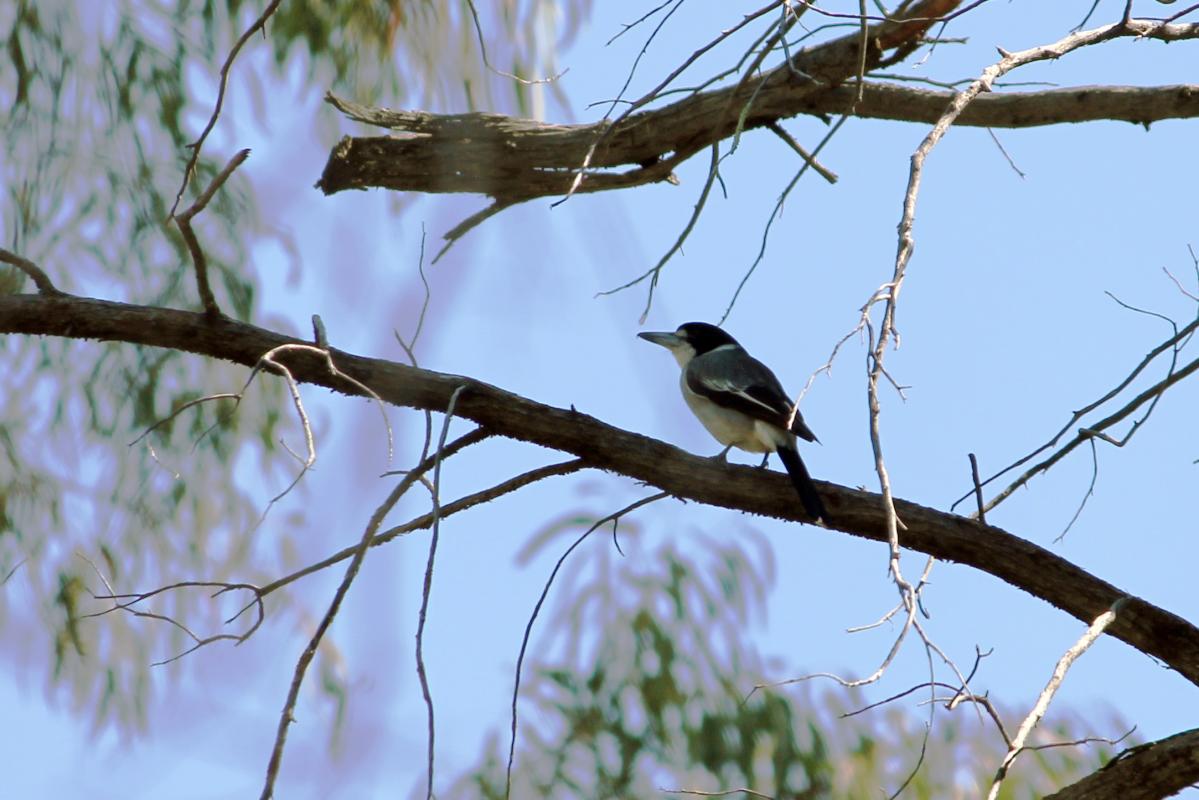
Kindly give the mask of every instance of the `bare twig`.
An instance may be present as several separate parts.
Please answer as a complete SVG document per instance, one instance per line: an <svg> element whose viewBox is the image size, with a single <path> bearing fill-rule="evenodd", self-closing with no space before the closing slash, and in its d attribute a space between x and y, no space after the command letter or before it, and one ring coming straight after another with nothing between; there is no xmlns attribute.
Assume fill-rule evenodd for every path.
<svg viewBox="0 0 1199 800"><path fill-rule="evenodd" d="M1026 740L1046 712L1051 701L1064 679L1066 673L1075 660L1085 652L1113 621L1126 601L1122 598L1108 610L1095 619L1083 636L1060 658L1049 681L1029 713L1019 727L1009 746L1008 751L996 773L986 799L993 800L997 797L1002 783L1013 761L1024 748Z"/></svg>
<svg viewBox="0 0 1199 800"><path fill-rule="evenodd" d="M1104 437L1111 441L1110 437L1097 433L1088 440L1091 449L1092 471L1088 488L1073 515L1061 533L1053 539L1054 543L1061 542L1079 518L1087 503L1094 494L1099 469L1097 448L1095 444L1095 438ZM1111 442L1119 447L1121 443ZM980 516L982 511L980 508Z"/></svg>
<svg viewBox="0 0 1199 800"><path fill-rule="evenodd" d="M879 619L875 622L856 626L852 626L846 629L846 633L860 633L880 627L891 619L900 611L904 609L904 605L901 601L894 606Z"/></svg>
<svg viewBox="0 0 1199 800"><path fill-rule="evenodd" d="M451 394L444 418L437 449L434 454L433 479L431 490L432 502L432 532L422 590L422 595L415 641L415 654L417 673L427 711L427 800L432 800L433 793L435 740L434 708L423 656L423 636L426 623L440 526L441 512L439 497L442 453L458 399L466 387L460 384ZM369 540L364 540L362 548L369 546Z"/></svg>
<svg viewBox="0 0 1199 800"><path fill-rule="evenodd" d="M289 343L274 347L258 359L241 390L235 393L218 393L191 400L182 404L165 417L155 422L130 443L130 447L142 441L154 431L169 422L188 409L204 403L225 399L234 400L234 412L242 401L247 391L260 371L270 371L282 377L286 383L303 432L305 443L305 456L293 452L284 441L283 446L301 463L301 469L289 484L269 501L258 521L259 525L265 520L273 506L289 494L314 465L317 459L315 440L298 384L290 369L278 360L279 355L296 352L314 353L321 356L330 375L350 383L364 395L374 400L382 415L387 435L387 458L390 463L393 453L393 432L382 400L372 389L336 367L329 348L299 343ZM222 420L217 420L199 436L193 446L197 446ZM318 328L318 339L323 336L323 323Z"/></svg>
<svg viewBox="0 0 1199 800"><path fill-rule="evenodd" d="M1023 751L1036 751L1068 747L1076 747L1082 745L1099 743L1114 746L1119 744L1128 738L1137 730L1135 725L1117 738L1095 736L1083 737L1072 740L1048 743L1037 745L1026 745Z"/></svg>
<svg viewBox="0 0 1199 800"><path fill-rule="evenodd" d="M1090 20L1101 0L1093 0L1092 4L1088 11L1079 24L1072 29L1072 30L1076 32L1083 29Z"/></svg>
<svg viewBox="0 0 1199 800"><path fill-rule="evenodd" d="M724 797L734 795L744 795L749 797L760 798L763 800L774 800L773 796L746 788L740 788L725 790L713 791L709 791L685 789L674 789L660 788L660 791L667 794L679 794L703 797Z"/></svg>
<svg viewBox="0 0 1199 800"><path fill-rule="evenodd" d="M673 244L652 268L636 278L616 288L600 292L597 296L609 295L634 286L647 278L651 279L644 309L640 318L640 324L644 324L651 307L655 289L662 269L672 256L681 250L684 243L696 224L705 206L712 187L718 178L720 157L718 144L713 144L709 172L689 220Z"/></svg>
<svg viewBox="0 0 1199 800"><path fill-rule="evenodd" d="M532 630L553 583L558 573L568 557L588 536L605 523L615 521L637 509L668 496L667 492L660 492L634 502L617 511L598 520L585 531L571 544L557 561L546 582L530 616L524 632L515 670L513 691L511 705L511 721L510 744L506 772L505 798L511 797L512 778L517 730L517 705L523 664Z"/></svg>
<svg viewBox="0 0 1199 800"><path fill-rule="evenodd" d="M1004 147L993 128L988 127L987 131L992 140L1011 168L1021 179L1025 179L1026 175L1016 164L1011 156Z"/></svg>
<svg viewBox="0 0 1199 800"><path fill-rule="evenodd" d="M664 0L661 3L645 13L631 23L621 23L621 30L616 33L605 43L605 47L612 45L618 39L656 14L672 2L672 0Z"/></svg>
<svg viewBox="0 0 1199 800"><path fill-rule="evenodd" d="M867 319L866 328L871 334L872 345L868 360L868 391L871 442L887 519L891 572L901 592L910 597L910 586L903 580L899 570L898 518L895 512L890 483L882 450L880 423L881 410L878 392L879 378L886 374L883 363L888 344L894 341L898 347L895 317L899 296L914 246L913 231L917 198L925 161L932 150L974 98L990 89L995 80L1015 68L1038 61L1058 58L1075 49L1131 33L1133 24L1126 20L1121 24L1070 35L1052 44L1012 53L1000 49L1001 59L983 71L979 78L956 96L913 154L898 232L898 246L893 274L885 295L876 292L867 306L880 301L884 303L883 319L877 335L873 336L873 327Z"/></svg>
<svg viewBox="0 0 1199 800"><path fill-rule="evenodd" d="M283 447L301 463L301 469L291 483L269 501L260 516L256 525L262 524L275 504L289 494L314 464L317 457L314 438L308 416L302 401L298 383L288 368L274 360L273 356L286 349L315 349L308 345L295 344L279 347L267 352L255 364L241 390L235 393L216 393L188 401L182 404L165 417L156 421L130 443L131 447L146 439L151 433L177 417L186 410L205 403L227 399L234 400L233 410L226 417L217 419L197 437L193 445L193 450L219 425L236 411L257 374L264 368L283 377L288 387L305 438L306 454L303 458L282 441ZM153 460L163 466L151 444L146 443ZM174 470L169 470L175 480L181 479L179 473ZM389 456L391 432L388 424ZM372 391L367 387L360 386L364 393ZM328 349L316 351L328 355Z"/></svg>
<svg viewBox="0 0 1199 800"><path fill-rule="evenodd" d="M325 634L335 618L346 595L358 572L377 530L386 516L416 480L415 476L405 476L372 515L358 543L355 547L343 578L334 595L327 610L297 662L285 704L281 714L260 800L268 800L272 797L290 725L294 720L294 710L305 674L314 657ZM362 389L367 388L354 381ZM305 345L294 345L298 347L309 347Z"/></svg>
<svg viewBox="0 0 1199 800"><path fill-rule="evenodd" d="M188 209L174 217L191 256L196 276L198 291L203 308L210 317L218 317L221 313L213 294L209 280L206 257L191 226L191 219L207 206L215 194L250 153L249 149L243 149L234 155L223 169Z"/></svg>
<svg viewBox="0 0 1199 800"><path fill-rule="evenodd" d="M1077 435L1051 455L1029 468L988 502L986 509L991 510L1038 473L1045 471L1062 459L1078 446L1092 438L1101 438L1120 447L1127 442L1147 419L1147 415L1135 420L1127 435L1118 440L1100 432L1123 420L1147 402L1151 405L1146 414L1151 411L1164 392L1172 386L1199 370L1199 359L1195 359L1139 394L1118 410L1092 425L1078 430Z"/></svg>
<svg viewBox="0 0 1199 800"><path fill-rule="evenodd" d="M497 75L509 79L526 86L530 86L549 83L556 81L569 70L564 70L548 78L532 79L526 79L494 67L489 61L482 28L474 0L467 0L468 8L471 14L480 49L481 57L486 68Z"/></svg>
<svg viewBox="0 0 1199 800"><path fill-rule="evenodd" d="M880 423L881 410L878 392L879 379L885 372L883 364L887 347L893 340L898 344L895 322L897 303L914 246L913 232L917 198L926 158L971 101L981 93L989 90L994 80L1019 65L1050 56L1037 50L1005 55L1001 61L983 71L982 75L967 88L956 96L913 154L898 234L898 246L893 274L885 293L876 292L864 308L868 308L875 302L884 302L883 320L868 357L868 400L870 415L870 434L875 463L887 517L887 529L891 547L891 570L899 585L903 585L899 571L898 519L895 513L890 483L882 450ZM873 327L867 322L867 330Z"/></svg>
<svg viewBox="0 0 1199 800"><path fill-rule="evenodd" d="M1177 20L1198 10L1199 10L1199 4L1193 4L1162 20L1160 24L1168 24ZM1159 2L1172 2L1172 0L1159 0Z"/></svg>
<svg viewBox="0 0 1199 800"><path fill-rule="evenodd" d="M863 95L869 40L869 21L866 10L866 0L859 0L860 26L860 33L859 46L860 54L858 68L855 77L856 94L854 104L861 102Z"/></svg>
<svg viewBox="0 0 1199 800"><path fill-rule="evenodd" d="M839 176L816 161L814 155L810 154L799 142L776 121L769 123L766 127L777 136L804 160L809 166L829 183L834 185L838 180Z"/></svg>
<svg viewBox="0 0 1199 800"><path fill-rule="evenodd" d="M854 679L847 679L833 673L818 672L770 683L755 684L746 696L746 701L759 690L773 688L805 682L818 678L824 678L832 680L845 688L857 688L877 682L885 673L898 654L902 644L915 622L916 604L905 599L903 603L906 610L903 626L883 660L872 674L864 678Z"/></svg>
<svg viewBox="0 0 1199 800"><path fill-rule="evenodd" d="M28 562L28 557L26 557L21 559L7 572L2 580L0 580L0 586L5 585L24 564Z"/></svg>
<svg viewBox="0 0 1199 800"><path fill-rule="evenodd" d="M1199 302L1199 296L1184 287L1177 277L1176 277L1170 272L1168 268L1162 267L1163 271L1167 276L1175 285L1179 292L1188 298L1195 301Z"/></svg>
<svg viewBox="0 0 1199 800"><path fill-rule="evenodd" d="M431 291L424 267L426 236L426 230L423 221L421 227L421 234L418 258L418 274L423 287L423 299L414 329L410 339L406 341L397 330L393 330L393 335L404 352L413 367L420 367L415 352L417 342L423 330L427 312L431 299ZM432 439L432 412L426 409L423 414L425 423L424 438L419 461L423 461L428 455Z"/></svg>
<svg viewBox="0 0 1199 800"><path fill-rule="evenodd" d="M95 600L113 600L113 605L105 610L80 616L86 618L103 616L116 611L124 611L134 616L166 622L185 633L193 642L192 646L168 658L154 662L151 666L161 666L177 660L209 644L227 639L239 645L253 635L261 625L265 617L260 590L251 584L207 581L184 581L157 588L148 592L113 594L91 594ZM245 608L254 607L257 611L256 620L241 634L216 634L204 637L197 635L181 622L171 616L137 609L136 605L158 595L187 588L215 588L211 597L215 598L227 592L243 590L254 594L254 599ZM224 621L229 624L242 614L244 610Z"/></svg>
<svg viewBox="0 0 1199 800"><path fill-rule="evenodd" d="M804 163L781 193L763 230L758 254L743 276L718 323L722 324L731 312L740 294L757 268L764 258L766 252L770 231L775 221L780 218L784 203L791 192L810 166L817 164L815 158L849 118L848 115L842 115L821 140L813 151L811 160Z"/></svg>
<svg viewBox="0 0 1199 800"><path fill-rule="evenodd" d="M1101 41L1110 31L1100 34L1090 32L1069 37L1056 44L1012 54L1001 51L1001 60L983 71L979 78L955 97L913 154L898 232L898 244L893 273L885 291L877 291L864 307L862 322L871 340L867 362L869 421L870 437L883 503L889 547L889 570L908 612L908 622L880 670L885 668L901 643L908 626L916 626L927 649L935 648L914 617L917 601L916 591L900 572L899 519L895 509L890 480L883 452L881 432L881 406L878 387L881 377L889 377L883 365L888 345L898 346L899 339L895 324L897 304L914 247L913 232L917 199L925 161L933 149L973 99L990 88L997 78L1018 66L1040 60L1058 57L1075 48ZM876 334L868 311L876 301L884 304L882 320ZM873 679L882 673L877 670Z"/></svg>
<svg viewBox="0 0 1199 800"><path fill-rule="evenodd" d="M434 266L447 253L456 242L472 229L487 219L515 204L516 201L506 201L497 198L489 205L461 221L442 236L444 243L430 263Z"/></svg>
<svg viewBox="0 0 1199 800"><path fill-rule="evenodd" d="M184 402L167 415L152 424L128 444L131 447L141 442L153 432L177 417L183 412L191 408L210 402L227 399L235 400L235 405L241 401L249 384L249 380L240 392L232 393L216 393ZM212 428L211 425L196 441L197 445Z"/></svg>
<svg viewBox="0 0 1199 800"><path fill-rule="evenodd" d="M745 68L734 90L729 96L723 116L729 116L736 105L737 98L748 84L752 76L759 75L761 66L770 53L778 46L786 47L786 35L797 22L804 9L796 12L791 2L784 1L778 4L781 13L781 17L771 33L757 51L754 57ZM757 87L748 99L741 106L733 136L732 151L736 150L741 133L744 129L749 113L767 80L768 75L763 75L759 78ZM797 70L789 54L785 52L785 66L792 75L798 75L807 82L814 82L811 77Z"/></svg>
<svg viewBox="0 0 1199 800"><path fill-rule="evenodd" d="M927 754L927 747L931 733L931 722L925 724L925 731L922 740L921 749L915 764L905 779L897 789L888 796L888 800L896 800L903 792L915 777Z"/></svg>
<svg viewBox="0 0 1199 800"><path fill-rule="evenodd" d="M303 426L307 455L303 462L303 468L290 485L271 500L271 505L279 501L293 489L315 462L316 456L313 434L301 401L298 387L290 370L276 359L280 355L292 352L305 352L319 355L324 362L329 374L354 386L363 394L374 401L381 414L387 436L387 461L391 461L394 449L394 436L383 401L373 389L337 368L333 360L331 350L299 343L281 345L269 351L261 357L255 369L266 368L284 377L287 382Z"/></svg>
<svg viewBox="0 0 1199 800"><path fill-rule="evenodd" d="M10 264L26 274L32 279L39 293L46 296L55 296L64 294L55 287L44 271L32 261L8 250L0 247L0 262Z"/></svg>
<svg viewBox="0 0 1199 800"><path fill-rule="evenodd" d="M193 645L171 657L151 663L151 666L161 666L177 660L207 645L218 641L229 640L239 645L255 633L265 619L263 595L257 587L245 583L191 581L172 584L148 592L117 594L101 570L86 554L77 551L76 555L90 565L106 588L107 594L91 593L94 600L112 600L114 605L102 611L81 615L81 619L99 617L115 611L124 611L134 616L166 622L180 630L193 641ZM256 620L241 634L216 634L202 638L177 619L168 615L140 610L134 606L158 595L179 590L198 587L217 589L210 596L215 598L227 592L242 590L251 592L255 597L250 604L224 622L229 625L251 607L257 610Z"/></svg>
<svg viewBox="0 0 1199 800"><path fill-rule="evenodd" d="M440 517L444 519L452 515L503 496L530 484L550 477L569 474L586 468L587 464L580 459L573 459L528 471L498 484L441 506ZM265 585L261 590L264 596L297 580L320 571L334 564L353 556L356 548L348 547ZM429 512L400 525L395 526L379 533L371 540L370 547L379 546L403 535L432 527L433 515ZM427 465L424 469L418 468L407 473L413 483L427 472ZM451 455L453 442L442 452L443 460ZM471 433L483 433L480 429Z"/></svg>
<svg viewBox="0 0 1199 800"><path fill-rule="evenodd" d="M580 186L597 150L614 130L633 113L659 97L662 91L704 54L734 34L747 24L772 10L780 4L780 0L772 0L767 5L747 15L736 25L724 30L712 40L692 53L684 62L638 100L632 102L616 119L602 127L591 143L566 193L566 197L571 196ZM619 102L632 79L638 62L665 22L681 4L680 0L658 24L635 61L624 86L604 116L605 121Z"/></svg>
<svg viewBox="0 0 1199 800"><path fill-rule="evenodd" d="M253 34L260 30L265 34L265 24L281 4L282 0L271 0L261 15L245 30L231 49L219 72L219 81L217 98L211 115L199 137L188 146L192 152L184 171L184 176L168 216L174 216L183 195L195 171L204 142L213 129L221 113L228 83L228 74L241 49Z"/></svg>
<svg viewBox="0 0 1199 800"><path fill-rule="evenodd" d="M1180 328L1167 317L1128 305L1109 293L1113 300L1126 308L1166 320L1174 328L1174 335L1151 350L1117 385L1100 397L1073 413L1068 421L1045 443L982 481L984 487L1044 452L1056 446L1061 437L1085 416L1114 398L1126 388L1159 356L1167 350L1171 352L1170 364L1165 378L1139 395L1123 408L1088 428L1093 431L1102 430L1121 420L1145 402L1158 398L1167 389L1183 377L1176 369L1178 356L1182 348L1199 327L1199 318ZM992 509L1037 474L1048 469L1089 437L1081 432L1059 450L1026 470L993 498L986 506L987 511ZM952 503L951 510L970 496L969 492ZM1197 364L1193 362L1182 369L1187 375L1196 368ZM1147 417L1142 417L1125 438L1126 441Z"/></svg>
<svg viewBox="0 0 1199 800"><path fill-rule="evenodd" d="M978 465L976 456L972 451L968 456L971 468L971 473L977 505L977 518L981 524L986 524L985 513L985 507L980 480Z"/></svg>

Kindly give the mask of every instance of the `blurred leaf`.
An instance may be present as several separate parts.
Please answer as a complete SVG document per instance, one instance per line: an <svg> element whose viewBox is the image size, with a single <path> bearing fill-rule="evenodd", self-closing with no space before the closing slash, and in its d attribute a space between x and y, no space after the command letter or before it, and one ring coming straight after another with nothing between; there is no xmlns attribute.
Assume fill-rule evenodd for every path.
<svg viewBox="0 0 1199 800"><path fill-rule="evenodd" d="M120 613L82 621L78 615L103 609L86 592L105 593L97 576L74 577L80 552L102 568L115 591L144 590L186 578L255 580L270 574L298 528L293 519L262 545L258 521L263 501L235 478L241 456L256 455L263 486L295 467L276 443L297 424L282 382L269 375L258 379L234 414L228 403L196 405L131 449L127 444L187 401L211 392L238 390L246 378L245 368L151 348L58 339L6 337L0 345L6 384L23 390L0 392L0 565L26 562L20 587L29 602L8 605L1 619L6 654L25 653L38 642L72 708L136 729L150 698L149 662L176 653L181 633ZM189 253L169 215L191 144L212 113L220 68L233 44L266 4L231 0L76 2L72 0L19 0L0 4L0 105L5 135L0 138L0 208L5 246L40 264L62 290L109 299L187 309L198 307ZM462 109L474 100L507 111L511 82L485 70L474 27L465 2L378 0L293 0L282 4L262 35L251 37L230 74L229 93L251 98L318 97L334 85L362 100ZM192 224L208 258L214 293L224 312L244 321L260 317L261 278L249 253L265 239L287 237L279 222L263 223L246 168L234 175ZM572 30L588 5L581 0L559 5L545 0L481 0L478 5L491 55L499 65L518 57L538 68L553 68L555 30ZM187 206L232 155L218 144L235 124L225 117L207 143L182 203ZM162 610L189 627L221 624L211 602L193 592L162 597ZM23 274L1 267L0 293L30 290ZM473 82L470 98L457 90L464 79ZM516 97L546 90L519 85ZM268 130L272 121L264 112L256 122Z"/></svg>
<svg viewBox="0 0 1199 800"><path fill-rule="evenodd" d="M568 590L556 587L557 596L568 598L534 651L543 657L528 669L519 705L521 722L512 797L631 798L658 796L664 787L713 792L746 787L776 798L872 797L899 788L919 762L928 717L891 704L845 719L845 712L865 705L860 693L837 689L818 694L810 682L786 691L749 689L770 679L763 657L749 645L747 596L770 587L770 554L758 535L748 534L739 542L714 542L697 556L668 542L651 553L630 552L628 558L610 561L607 544L591 555L593 569L577 571ZM984 794L1005 749L997 731L968 710L937 715L923 763L903 795L917 799ZM1038 796L1095 770L1110 754L1106 748L1067 747L1037 751L1018 762L1002 791L1005 798ZM503 798L505 737L490 739L475 768L458 777L448 794L456 797ZM1043 738L1060 742L1078 738L1081 721L1059 717ZM575 619L604 617L605 621L588 628L593 638L583 642L572 631Z"/></svg>

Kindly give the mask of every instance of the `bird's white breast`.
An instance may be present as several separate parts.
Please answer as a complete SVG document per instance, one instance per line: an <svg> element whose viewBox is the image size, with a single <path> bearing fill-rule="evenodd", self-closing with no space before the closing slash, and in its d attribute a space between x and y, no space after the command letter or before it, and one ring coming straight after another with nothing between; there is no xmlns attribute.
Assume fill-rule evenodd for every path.
<svg viewBox="0 0 1199 800"><path fill-rule="evenodd" d="M792 441L794 437L773 425L757 420L739 411L725 408L694 392L688 387L685 374L680 377L680 386L686 403L710 434L724 446L730 445L749 452L760 453L774 452L779 445Z"/></svg>

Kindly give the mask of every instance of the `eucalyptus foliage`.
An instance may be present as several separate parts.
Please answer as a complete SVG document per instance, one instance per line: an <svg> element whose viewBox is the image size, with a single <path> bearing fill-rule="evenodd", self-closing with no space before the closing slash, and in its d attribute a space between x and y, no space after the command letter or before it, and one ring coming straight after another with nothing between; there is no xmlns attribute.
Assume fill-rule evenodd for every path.
<svg viewBox="0 0 1199 800"><path fill-rule="evenodd" d="M93 592L151 588L190 578L254 580L289 547L285 530L262 542L258 520L263 510L237 481L238 470L284 481L296 465L278 445L281 436L297 436L287 394L278 378L262 377L235 412L230 401L196 406L131 448L130 442L190 399L242 387L246 370L174 352L122 345L10 338L3 342L0 402L0 574L22 585L0 612L6 651L27 667L44 670L69 690L75 710L129 726L142 722L161 628L121 615L109 615L103 625L80 624L79 613ZM235 42L268 5L240 0L81 3L76 0L20 0L0 5L0 106L5 114L0 142L0 215L6 247L44 266L61 290L121 301L189 309L198 308L190 258L170 214L191 149L213 110L220 70ZM523 109L529 105L528 85L499 76L498 70L520 74L552 70L556 34L572 29L586 4L479 0L474 6L486 21L487 70L469 3L295 0L281 3L261 34L252 35L230 72L230 89L257 100L265 92L337 90L365 101L453 108ZM287 322L263 318L258 310L263 282L249 256L255 244L284 235L264 224L248 179L238 173L193 223L208 260L216 298L226 315L287 331ZM178 207L186 208L234 152L219 119ZM176 593L168 613L188 625L220 625L220 614L206 596ZM0 292L30 290L18 272L0 265ZM175 630L167 652L189 643Z"/></svg>

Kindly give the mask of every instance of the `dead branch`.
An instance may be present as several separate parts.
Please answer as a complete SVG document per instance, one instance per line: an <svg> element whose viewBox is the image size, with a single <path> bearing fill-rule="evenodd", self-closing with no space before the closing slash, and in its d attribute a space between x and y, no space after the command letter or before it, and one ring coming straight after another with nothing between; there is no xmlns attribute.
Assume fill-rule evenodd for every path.
<svg viewBox="0 0 1199 800"><path fill-rule="evenodd" d="M93 599L112 601L113 605L101 611L81 615L81 618L100 617L116 611L123 611L137 617L159 620L177 628L192 640L192 645L171 657L155 662L150 666L161 666L177 660L201 648L218 641L232 641L236 644L240 644L250 638L258 629L265 619L262 591L250 584L212 581L182 581L145 592L133 593L114 593L103 575L90 560L85 558L108 588L108 594L92 593ZM225 633L200 636L174 617L156 612L141 610L138 606L154 597L167 593L192 588L216 589L210 596L214 598L231 591L247 591L253 595L253 599L245 608L255 607L256 617L247 629L237 634ZM226 620L226 624L232 623L244 610Z"/></svg>
<svg viewBox="0 0 1199 800"><path fill-rule="evenodd" d="M350 189L380 188L430 193L458 192L484 194L506 206L539 197L558 196L568 191L593 139L603 133L607 123L563 125L485 113L445 115L367 107L329 95L326 100L353 120L411 135L376 137L344 137L333 149L317 186L327 195ZM712 90L661 108L634 113L606 136L577 192L591 192L625 188L666 180L678 165L703 149L734 134L737 116L720 126L712 126L727 106L726 90ZM978 97L954 124L968 127L1015 128L1104 120L1123 121L1145 125L1161 120L1199 117L1199 85L1185 84L1153 87L1101 86L990 94ZM806 84L771 72L743 125L744 130L768 128L780 120L800 115L829 116L845 113L853 104L853 117L932 124L938 120L955 93L873 81L863 82L859 101L856 86ZM1199 25L1174 25L1186 29L1186 38L1199 37Z"/></svg>
<svg viewBox="0 0 1199 800"><path fill-rule="evenodd" d="M340 371L372 389L388 404L431 410L443 410L456 386L466 385L455 415L473 420L493 433L572 454L594 467L658 486L674 496L775 518L801 521L787 476L748 467L718 464L648 437L615 428L578 411L547 406L472 379L428 371L330 349ZM301 344L298 340L224 317L213 321L200 313L65 296L11 295L0 297L0 332L125 342L189 352L254 367L262 353L284 344ZM1089 623L1126 594L1055 554L1000 529L897 499L895 508L907 526L903 542L907 548L981 569ZM1159 660L1199 685L1199 630L1182 618L1133 597L1107 632ZM834 519L833 529L878 541L888 541L880 495L818 481L818 485ZM365 396L356 385L331 374L320 354L298 350L282 356L296 379L355 396Z"/></svg>
<svg viewBox="0 0 1199 800"><path fill-rule="evenodd" d="M552 125L494 114L437 115L372 108L328 96L326 100L354 120L414 135L401 137L343 138L333 149L317 187L328 195L345 189L375 187L405 191L482 193L505 205L540 197L634 186L668 179L676 166L702 150L745 129L756 128L797 113L796 101L840 85L857 74L864 64L867 70L878 67L885 53L919 39L937 19L955 9L961 0L924 0L911 9L907 19L887 21L868 27L869 53L861 54L860 31L804 50L755 81L739 81L736 85L694 94L662 108L623 115L613 123L605 120L589 125ZM596 171L620 166L634 167L622 173Z"/></svg>
<svg viewBox="0 0 1199 800"><path fill-rule="evenodd" d="M1117 618L1124 604L1123 600L1117 600L1110 609L1097 617L1078 641L1065 652L1056 665L1049 681L1009 744L1009 748L997 771L987 796L987 800L995 800L998 796L1002 783L1015 759L1025 748L1025 742L1032 731L1044 716L1052 699L1060 687L1069 668L1103 633Z"/></svg>

